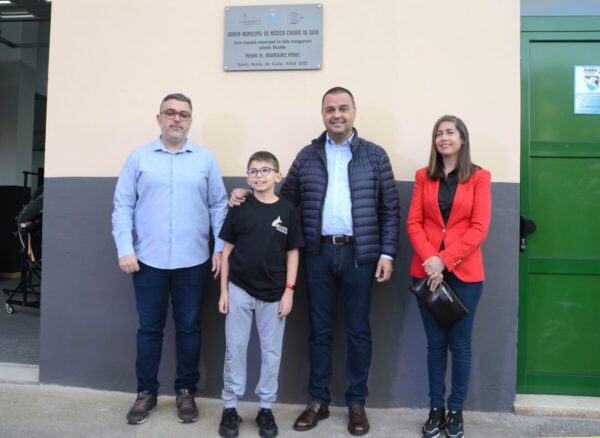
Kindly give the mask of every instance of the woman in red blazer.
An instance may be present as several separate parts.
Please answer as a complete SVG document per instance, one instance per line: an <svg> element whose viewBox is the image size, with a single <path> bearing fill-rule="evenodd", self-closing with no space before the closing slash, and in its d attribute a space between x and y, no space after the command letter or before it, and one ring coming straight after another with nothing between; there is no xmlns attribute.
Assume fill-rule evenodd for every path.
<svg viewBox="0 0 600 438"><path fill-rule="evenodd" d="M462 410L467 395L471 361L471 336L475 311L483 289L484 271L480 247L488 233L491 211L491 173L471 163L468 131L463 121L455 116L443 116L434 125L429 166L416 172L414 188L407 221L407 230L414 252L409 272L415 280L428 276L428 286L434 291L444 278L470 312L448 327L439 327L431 312L419 302L419 306L429 346L427 350L430 406L429 418L423 427L423 437L430 438L439 436L442 429L446 428L446 436L450 438L464 437ZM452 354L452 387L447 402L448 413L446 417L445 382L448 349Z"/></svg>

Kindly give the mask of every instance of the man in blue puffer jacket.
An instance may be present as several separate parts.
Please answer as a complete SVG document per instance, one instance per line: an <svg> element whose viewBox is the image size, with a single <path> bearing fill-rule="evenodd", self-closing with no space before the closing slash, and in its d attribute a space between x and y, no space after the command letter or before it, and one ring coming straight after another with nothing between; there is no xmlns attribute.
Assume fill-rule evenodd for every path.
<svg viewBox="0 0 600 438"><path fill-rule="evenodd" d="M371 363L370 296L373 279L382 283L389 280L398 248L399 230L399 195L389 159L384 149L373 143L359 137L353 126L356 115L355 103L351 91L337 86L326 92L322 100L322 115L326 130L322 135L300 151L292 165L279 193L300 207L305 240L304 265L310 314L310 366L309 393L312 400L294 423L294 429L300 431L311 430L321 420L329 417L332 336L336 315L336 297L339 292L343 300L347 339L346 373L350 384L345 396L349 411L348 431L354 435L365 435L370 427L364 407L368 391L367 382ZM229 205L240 205L249 191L241 188L233 190Z"/></svg>
<svg viewBox="0 0 600 438"><path fill-rule="evenodd" d="M399 195L389 159L383 148L360 137L353 126L356 115L355 103L351 91L341 87L335 87L326 92L322 100L322 115L326 130L322 135L300 151L288 172L280 194L300 206L306 245L304 259L310 314L310 367L309 392L312 400L294 424L294 429L301 431L310 430L329 415L332 335L336 314L336 296L339 292L343 300L347 339L346 373L350 384L345 396L349 411L348 431L354 435L364 435L370 430L364 406L368 391L367 383L371 361L370 296L373 280L384 282L389 280L398 248L399 232Z"/></svg>

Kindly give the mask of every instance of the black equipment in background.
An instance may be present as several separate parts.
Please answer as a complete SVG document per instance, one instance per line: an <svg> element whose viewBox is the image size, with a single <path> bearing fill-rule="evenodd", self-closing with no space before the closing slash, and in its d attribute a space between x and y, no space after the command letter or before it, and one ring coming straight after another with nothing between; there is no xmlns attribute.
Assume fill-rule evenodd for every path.
<svg viewBox="0 0 600 438"><path fill-rule="evenodd" d="M19 253L20 265L20 280L15 289L3 289L5 299L5 309L8 314L14 313L14 305L36 308L40 308L40 287L42 264L42 227L43 205L43 186L38 186L33 197L21 210L16 218L17 231L14 233L18 240L20 247ZM25 176L24 186L27 187L27 176L32 172L23 172Z"/></svg>
<svg viewBox="0 0 600 438"><path fill-rule="evenodd" d="M15 235L15 219L22 209L24 205L30 201L30 190L28 187L16 186L0 186L0 273L12 273L20 271L20 245Z"/></svg>

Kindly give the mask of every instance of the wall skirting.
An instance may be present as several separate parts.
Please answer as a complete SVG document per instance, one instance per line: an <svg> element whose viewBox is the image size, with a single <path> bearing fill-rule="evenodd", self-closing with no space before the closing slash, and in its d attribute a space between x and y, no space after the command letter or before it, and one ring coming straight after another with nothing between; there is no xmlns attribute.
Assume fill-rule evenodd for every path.
<svg viewBox="0 0 600 438"><path fill-rule="evenodd" d="M111 231L112 199L116 178L47 178L45 186L44 229L44 267L42 287L40 382L45 383L135 392L135 344L137 317L131 279L119 271ZM519 184L496 182L493 186L493 213L491 230L484 247L487 278L476 318L473 341L473 364L467 409L480 410L511 411L515 397L517 332ZM405 232L406 211L411 197L412 182L398 182L402 203L401 253L395 264L394 276L388 284L374 286L372 294L372 329L374 344L368 404L373 407L427 407L428 402L425 338L415 299L406 289L409 283L408 268L411 252ZM307 402L308 354L308 319L303 277L300 277L292 314L288 317L281 368L279 401L291 403ZM210 281L203 308L200 395L219 398L221 389L224 348L224 317L217 312L218 290L216 281ZM335 404L343 404L347 384L345 376L345 338L340 314L335 333L332 392ZM164 392L171 393L175 370L174 333L170 317L164 338L163 357L159 378ZM259 349L255 332L249 348L247 398L254 399L253 390L258 378ZM227 189L244 184L244 177L225 178Z"/></svg>

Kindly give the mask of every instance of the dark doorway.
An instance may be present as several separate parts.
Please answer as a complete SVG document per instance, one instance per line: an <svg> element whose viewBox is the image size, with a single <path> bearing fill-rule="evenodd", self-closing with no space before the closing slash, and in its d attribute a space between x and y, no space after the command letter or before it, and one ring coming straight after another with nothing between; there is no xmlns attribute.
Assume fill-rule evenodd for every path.
<svg viewBox="0 0 600 438"><path fill-rule="evenodd" d="M0 4L0 202L0 243L3 256L0 260L0 289L3 299L0 315L0 379L19 380L18 375L13 372L7 377L3 374L2 365L24 364L30 367L39 364L39 295L31 294L25 299L20 289L24 280L22 275L24 264L29 259L29 265L41 267L41 228L45 141L46 106L51 2L44 0L13 0L9 3ZM42 279L33 277L32 281L39 285ZM31 204L35 198L38 202L32 209ZM4 289L18 292L6 294Z"/></svg>

